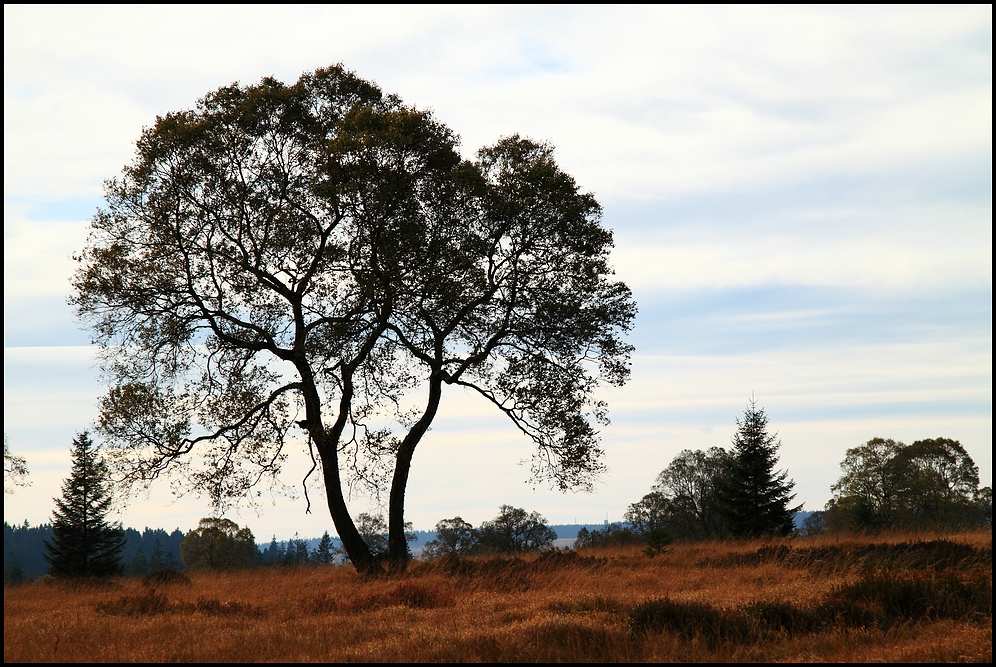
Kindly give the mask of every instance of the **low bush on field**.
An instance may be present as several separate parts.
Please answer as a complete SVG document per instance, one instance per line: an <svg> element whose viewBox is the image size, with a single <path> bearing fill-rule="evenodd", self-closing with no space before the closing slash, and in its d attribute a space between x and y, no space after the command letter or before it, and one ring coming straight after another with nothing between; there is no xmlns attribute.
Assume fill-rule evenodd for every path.
<svg viewBox="0 0 996 667"><path fill-rule="evenodd" d="M117 600L98 603L96 607L98 613L114 616L146 616L170 613L200 613L213 616L240 616L254 618L265 616L265 612L251 605L235 601L221 601L216 599L198 598L196 602L171 601L155 589L150 588L141 594L120 596Z"/></svg>

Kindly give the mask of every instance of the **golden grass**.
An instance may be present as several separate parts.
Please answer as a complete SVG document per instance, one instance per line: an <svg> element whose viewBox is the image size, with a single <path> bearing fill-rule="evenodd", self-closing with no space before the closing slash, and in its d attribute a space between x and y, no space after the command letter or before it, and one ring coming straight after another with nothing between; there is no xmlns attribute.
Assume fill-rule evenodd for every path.
<svg viewBox="0 0 996 667"><path fill-rule="evenodd" d="M144 585L140 580L118 579L103 585L71 585L40 581L4 590L4 657L7 661L208 662L440 662L727 662L731 661L842 662L992 661L991 530L952 535L910 534L674 545L667 553L650 558L635 548L538 555L415 562L403 577L363 578L347 567L255 570L231 573L192 573L190 584ZM884 569L901 580L937 570L988 584L989 611L861 624L828 622L809 628L757 625L748 612L762 602L813 621L861 577ZM924 557L923 545L939 539L976 549L972 562L937 561L924 571L922 557L939 558L936 550ZM652 620L641 626L640 609ZM720 623L710 635L707 622Z"/></svg>

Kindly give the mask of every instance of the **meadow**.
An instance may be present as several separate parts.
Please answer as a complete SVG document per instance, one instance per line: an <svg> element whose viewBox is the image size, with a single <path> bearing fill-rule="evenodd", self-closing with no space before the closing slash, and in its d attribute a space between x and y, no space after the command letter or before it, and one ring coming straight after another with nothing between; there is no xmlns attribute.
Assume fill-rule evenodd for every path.
<svg viewBox="0 0 996 667"><path fill-rule="evenodd" d="M414 562L404 575L365 579L348 566L259 569L224 573L198 572L170 578L117 579L101 584L68 584L41 580L4 590L4 661L221 662L753 662L992 662L992 529L969 533L802 537L772 540L675 544L665 553L650 557L635 547L508 556L450 557Z"/></svg>

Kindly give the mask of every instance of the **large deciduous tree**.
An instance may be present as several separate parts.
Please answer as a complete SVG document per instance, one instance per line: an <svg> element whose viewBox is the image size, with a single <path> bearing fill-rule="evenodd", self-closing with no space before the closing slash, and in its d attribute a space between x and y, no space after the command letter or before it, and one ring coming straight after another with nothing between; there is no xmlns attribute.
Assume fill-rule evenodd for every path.
<svg viewBox="0 0 996 667"><path fill-rule="evenodd" d="M919 440L910 445L890 439L874 438L863 445L848 449L841 465L842 475L832 487L833 497L827 504L825 518L829 527L835 530L861 530L891 528L928 528L940 526L951 527L987 523L985 489L979 489L979 469L959 441L946 438L938 438Z"/></svg>
<svg viewBox="0 0 996 667"><path fill-rule="evenodd" d="M531 512L508 505L502 505L497 516L493 520L484 522L478 531L478 544L481 551L487 553L521 553L551 549L557 537L556 532L547 525L547 520L535 511Z"/></svg>
<svg viewBox="0 0 996 667"><path fill-rule="evenodd" d="M187 570L199 570L208 569L216 571L251 568L257 564L258 552L253 533L248 527L240 527L229 519L215 517L201 519L197 528L188 533L180 546L180 557Z"/></svg>
<svg viewBox="0 0 996 667"><path fill-rule="evenodd" d="M733 447L729 457L726 470L717 489L719 514L727 530L736 537L755 537L765 535L789 535L794 529L794 516L803 506L788 506L795 496L792 492L795 483L788 478L788 471L777 471L779 442L776 434L768 433L768 419L763 408L758 407L752 398L741 420L737 419L737 431L732 440Z"/></svg>
<svg viewBox="0 0 996 667"><path fill-rule="evenodd" d="M657 477L652 491L661 494L667 501L667 527L676 538L698 538L717 537L725 531L718 506L717 490L722 483L724 475L730 462L730 455L723 448L713 447L707 451L695 450L682 450Z"/></svg>
<svg viewBox="0 0 996 667"><path fill-rule="evenodd" d="M437 413L445 386L464 386L491 402L537 445L533 474L563 488L587 488L602 468L597 425L607 423L605 404L592 398L596 385L625 383L631 347L621 340L637 310L627 286L613 279L608 262L613 236L600 225L600 205L555 164L552 148L513 135L479 151L474 161L460 159L456 135L434 118L337 66L306 74L293 86L268 78L253 86L229 85L208 95L191 110L167 114L142 133L134 162L106 185L106 206L95 217L75 275L73 304L101 347L109 391L101 402L98 424L116 480L142 486L168 472L179 488L206 491L220 508L249 497L259 482L276 482L296 426L303 428L315 467L320 466L330 514L350 561L363 572L383 569L349 514L344 485L358 483L387 494L390 567L407 565L404 502L413 455Z"/></svg>
<svg viewBox="0 0 996 667"><path fill-rule="evenodd" d="M124 531L119 524L110 522L107 517L113 502L107 471L94 443L86 431L77 435L73 441L71 473L62 485L62 497L55 499L56 508L53 512L51 540L44 543L45 557L50 566L50 574L59 578L98 578L121 574L123 567L121 559L125 544Z"/></svg>
<svg viewBox="0 0 996 667"><path fill-rule="evenodd" d="M447 555L470 555L478 552L480 546L478 531L468 522L458 516L451 519L440 520L435 527L436 537L425 544L422 553L425 557L437 557Z"/></svg>
<svg viewBox="0 0 996 667"><path fill-rule="evenodd" d="M874 438L863 445L848 449L841 464L842 476L831 487L833 497L826 507L828 515L824 517L832 529L886 527L896 522L899 509L899 497L902 485L901 476L896 465L896 457L906 446L892 439Z"/></svg>

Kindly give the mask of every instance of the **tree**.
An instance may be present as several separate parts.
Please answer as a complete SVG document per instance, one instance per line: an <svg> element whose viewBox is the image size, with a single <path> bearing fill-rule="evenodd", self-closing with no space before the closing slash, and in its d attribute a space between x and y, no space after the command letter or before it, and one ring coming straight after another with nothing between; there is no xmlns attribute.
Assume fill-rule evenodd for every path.
<svg viewBox="0 0 996 667"><path fill-rule="evenodd" d="M316 563L327 565L331 565L335 562L337 555L337 549L333 546L331 538L327 530L325 531L320 541L315 553L314 559Z"/></svg>
<svg viewBox="0 0 996 667"><path fill-rule="evenodd" d="M161 542L157 536L154 542L151 555L149 559L148 570L149 573L153 573L161 571L167 568L164 552ZM171 552L169 555L172 556Z"/></svg>
<svg viewBox="0 0 996 667"><path fill-rule="evenodd" d="M120 574L122 570L122 552L125 546L124 532L119 523L110 523L107 518L113 499L108 487L107 469L88 433L84 431L73 439L71 473L62 485L62 497L54 499L56 506L53 515L51 540L44 542L45 558L50 566L50 575L61 578L75 578L106 577Z"/></svg>
<svg viewBox="0 0 996 667"><path fill-rule="evenodd" d="M536 511L528 513L523 509L502 504L498 515L491 521L484 522L478 532L480 549L487 553L520 553L550 549L557 538L556 532L547 525L547 521Z"/></svg>
<svg viewBox="0 0 996 667"><path fill-rule="evenodd" d="M94 217L75 277L72 304L102 350L109 391L100 403L99 427L119 481L142 486L167 472L188 488L208 493L220 508L247 498L259 482L277 482L289 437L301 426L323 479L330 514L350 561L364 573L383 570L359 532L346 505L344 483L361 483L375 494L388 493L388 561L399 570L409 561L403 508L412 457L436 416L445 385L471 389L507 416L536 446L532 474L563 489L588 488L603 468L597 425L608 423L606 405L592 396L600 384L622 385L628 378L631 347L621 340L637 311L627 285L613 280L608 261L613 235L600 224L601 206L555 164L552 147L513 136L480 150L473 162L459 158L456 135L432 117L337 66L306 74L290 87L268 77L252 87L233 84L209 94L192 110L166 114L141 134L135 161L105 186L107 206Z"/></svg>
<svg viewBox="0 0 996 667"><path fill-rule="evenodd" d="M706 452L682 450L658 476L652 490L666 499L667 516L663 518L671 534L677 538L699 539L720 536L724 529L718 506L717 488L721 485L723 476L730 462L730 454L721 448L713 447Z"/></svg>
<svg viewBox="0 0 996 667"><path fill-rule="evenodd" d="M468 555L476 553L479 547L479 538L478 533L471 524L458 516L451 519L442 519L435 525L436 537L425 544L423 548L423 554L428 557L436 557L446 555Z"/></svg>
<svg viewBox="0 0 996 667"><path fill-rule="evenodd" d="M7 435L5 432L4 437L4 491L5 495L13 493L13 488L6 485L9 479L14 486L26 486L31 483L26 479L29 473L25 458L21 456L13 454L10 449Z"/></svg>
<svg viewBox="0 0 996 667"><path fill-rule="evenodd" d="M721 518L729 531L736 537L755 537L765 535L789 535L794 529L793 515L803 506L788 507L796 495L791 491L795 484L788 479L787 471L775 471L778 461L777 450L781 446L776 434L768 434L768 419L762 407L758 408L753 397L744 413L743 421L737 419L737 431L732 440L733 447L725 474L717 490Z"/></svg>
<svg viewBox="0 0 996 667"><path fill-rule="evenodd" d="M832 530L872 530L892 528L924 528L942 526L974 525L985 522L985 511L979 503L979 469L959 441L943 438L919 440L910 445L890 439L874 438L863 445L848 450L841 465L842 476L831 488L833 496L826 506L825 521Z"/></svg>
<svg viewBox="0 0 996 667"><path fill-rule="evenodd" d="M270 544L264 552L265 562L268 564L279 564L284 562L285 551L282 543L278 543L274 535L273 534Z"/></svg>
<svg viewBox="0 0 996 667"><path fill-rule="evenodd" d="M308 563L311 557L305 540L301 539L296 532L294 536L288 543L283 562L286 565L293 566L304 565Z"/></svg>
<svg viewBox="0 0 996 667"><path fill-rule="evenodd" d="M973 512L973 499L979 489L979 469L960 442L946 438L935 438L916 441L898 453L895 463L901 480L900 501L910 515L910 523L947 526L964 525L977 522Z"/></svg>
<svg viewBox="0 0 996 667"><path fill-rule="evenodd" d="M360 534L376 559L387 558L389 547L388 525L383 516L360 512L357 516L356 526ZM405 537L406 543L414 541L418 538L413 531L411 522L407 522L405 526Z"/></svg>
<svg viewBox="0 0 996 667"><path fill-rule="evenodd" d="M824 513L820 511L815 511L807 515L803 523L800 533L806 536L813 536L823 534L826 530L826 525Z"/></svg>
<svg viewBox="0 0 996 667"><path fill-rule="evenodd" d="M982 525L992 526L992 487L982 487L975 495L975 504L978 516Z"/></svg>
<svg viewBox="0 0 996 667"><path fill-rule="evenodd" d="M637 502L631 504L624 515L624 519L635 533L639 535L647 545L645 551L648 555L652 556L664 552L667 545L673 541L673 536L670 529L670 523L672 512L671 500L660 491L652 491Z"/></svg>
<svg viewBox="0 0 996 667"><path fill-rule="evenodd" d="M848 449L840 465L842 472L840 479L831 486L833 497L827 506L827 512L824 518L830 528L836 530L844 528L871 528L892 524L896 519L897 505L901 482L895 463L896 456L905 446L902 442L876 437L861 446Z"/></svg>
<svg viewBox="0 0 996 667"><path fill-rule="evenodd" d="M251 568L256 564L258 552L253 534L248 527L241 528L233 521L222 518L202 518L199 522L198 528L188 532L180 548L181 559L186 569L191 570L210 569L216 571Z"/></svg>
<svg viewBox="0 0 996 667"><path fill-rule="evenodd" d="M130 576L143 576L149 572L149 562L141 548L136 548L134 553L126 568L127 574Z"/></svg>
<svg viewBox="0 0 996 667"><path fill-rule="evenodd" d="M646 540L640 533L631 526L624 526L617 523L606 524L602 530L596 529L590 531L584 527L580 528L573 546L575 550L610 547L617 547L635 545L646 545Z"/></svg>

